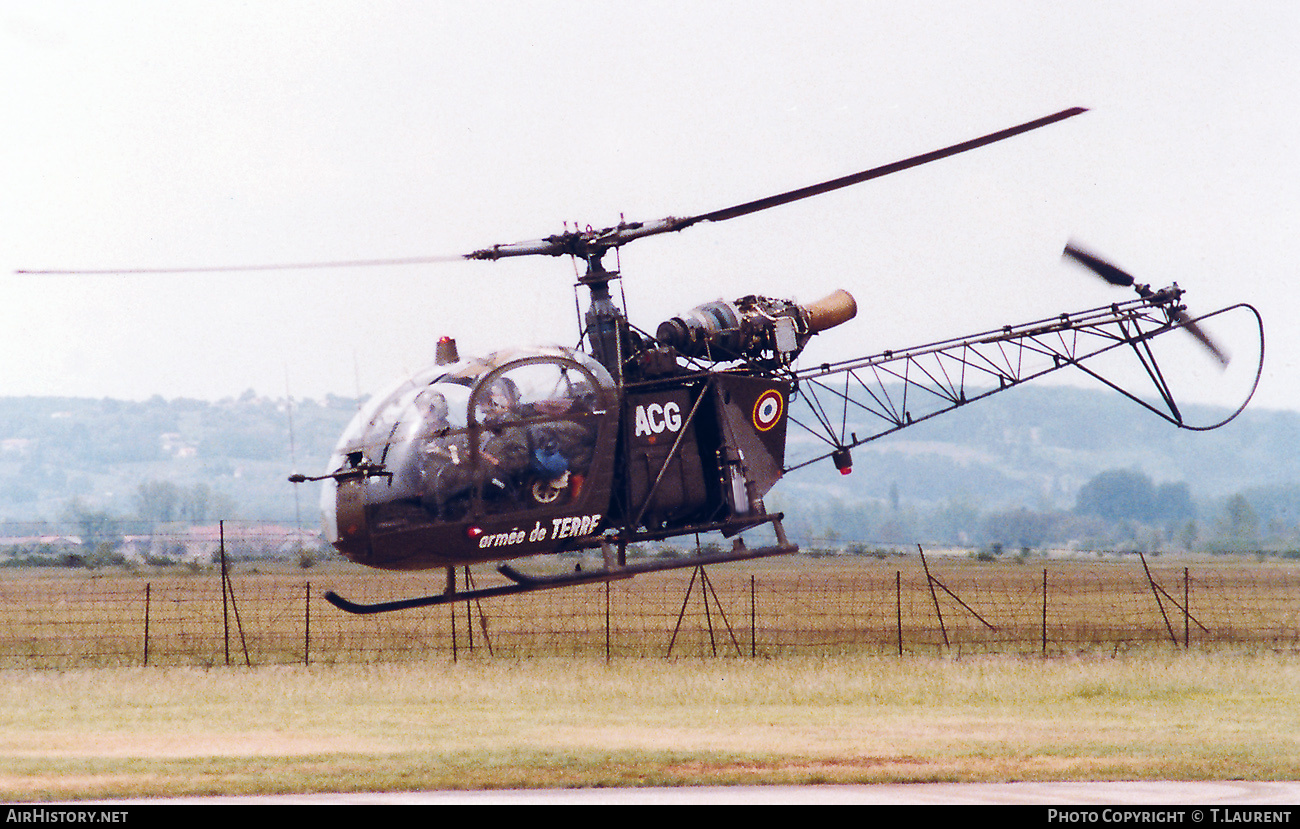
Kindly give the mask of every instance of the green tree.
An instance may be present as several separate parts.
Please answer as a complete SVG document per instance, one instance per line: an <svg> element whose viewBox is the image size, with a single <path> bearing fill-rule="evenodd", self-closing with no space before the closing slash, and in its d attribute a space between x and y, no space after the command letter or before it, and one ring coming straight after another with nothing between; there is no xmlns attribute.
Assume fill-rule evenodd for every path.
<svg viewBox="0 0 1300 829"><path fill-rule="evenodd" d="M1219 524L1220 534L1223 543L1230 549L1242 550L1255 546L1259 543L1260 522L1253 508L1243 494L1237 493L1229 498L1225 504L1223 516Z"/></svg>
<svg viewBox="0 0 1300 829"><path fill-rule="evenodd" d="M179 519L182 494L181 488L172 482L152 480L138 485L135 498L136 502L137 516L143 521L151 523L169 523Z"/></svg>
<svg viewBox="0 0 1300 829"><path fill-rule="evenodd" d="M1188 485L1184 483L1166 483L1159 486L1155 492L1155 507L1156 517L1167 525L1172 526L1194 518L1196 511Z"/></svg>
<svg viewBox="0 0 1300 829"><path fill-rule="evenodd" d="M76 525L82 542L82 550L86 551L86 555L101 554L116 548L122 540L119 518L104 510L96 510L79 497L74 497L64 506L63 519Z"/></svg>
<svg viewBox="0 0 1300 829"><path fill-rule="evenodd" d="M1077 497L1075 512L1084 515L1093 515L1110 520L1127 520L1148 521L1156 516L1156 490L1150 478L1142 473L1130 470L1111 470L1097 474L1081 488Z"/></svg>

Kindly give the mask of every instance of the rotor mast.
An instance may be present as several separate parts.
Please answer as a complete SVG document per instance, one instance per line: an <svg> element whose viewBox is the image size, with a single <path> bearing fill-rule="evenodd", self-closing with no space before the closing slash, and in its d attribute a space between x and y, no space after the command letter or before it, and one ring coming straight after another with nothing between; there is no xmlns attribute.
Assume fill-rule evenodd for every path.
<svg viewBox="0 0 1300 829"><path fill-rule="evenodd" d="M584 322L591 355L608 370L621 387L623 379L622 362L627 321L623 311L613 299L609 286L610 281L619 277L619 272L605 270L601 258L606 250L600 249L586 256L587 272L579 278L579 283L588 287L590 300Z"/></svg>

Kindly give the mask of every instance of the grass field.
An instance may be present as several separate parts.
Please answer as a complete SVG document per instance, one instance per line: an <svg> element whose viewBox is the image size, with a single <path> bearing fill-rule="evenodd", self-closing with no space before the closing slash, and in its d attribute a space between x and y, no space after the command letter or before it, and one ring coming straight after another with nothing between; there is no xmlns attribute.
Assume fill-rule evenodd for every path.
<svg viewBox="0 0 1300 829"><path fill-rule="evenodd" d="M49 668L306 664L418 660L482 649L504 657L604 656L618 657L840 655L1111 654L1152 645L1300 650L1300 563L1240 559L1152 560L1148 568L1134 555L1091 561L1049 559L985 562L955 556L931 558L932 587L917 555L878 559L870 556L794 557L709 568L706 591L690 569L595 585L373 616L352 617L323 601L328 588L360 601L380 601L442 592L443 573L382 573L337 563L305 571L261 562L236 566L227 596L218 573L140 572L5 568L0 573L0 668ZM474 576L479 587L503 580L489 569Z"/></svg>
<svg viewBox="0 0 1300 829"><path fill-rule="evenodd" d="M879 782L1140 779L1300 779L1300 566L1287 562L1153 560L1150 572L1131 556L1100 561L984 562L935 556L929 564L941 586L932 591L916 558L781 559L710 570L711 609L689 570L584 588L374 617L350 617L320 600L327 586L368 602L437 591L440 574L377 574L339 565L303 571L239 567L227 597L216 574L8 569L0 582L0 797L8 801L328 791Z"/></svg>
<svg viewBox="0 0 1300 829"><path fill-rule="evenodd" d="M127 668L63 671L0 671L0 797L8 801L211 794L528 787L658 786L718 784L1133 779L1300 779L1300 660L1287 654L1151 650L1114 657L1040 659L1011 657L784 657L773 659L464 658L389 664L246 668Z"/></svg>

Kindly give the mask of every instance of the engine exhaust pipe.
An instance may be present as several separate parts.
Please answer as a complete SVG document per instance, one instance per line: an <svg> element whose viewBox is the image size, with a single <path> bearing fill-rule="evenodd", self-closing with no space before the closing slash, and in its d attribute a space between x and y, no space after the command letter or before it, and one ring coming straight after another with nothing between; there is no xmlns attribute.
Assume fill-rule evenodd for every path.
<svg viewBox="0 0 1300 829"><path fill-rule="evenodd" d="M807 314L809 333L814 334L836 326L853 319L857 313L856 301L851 294L841 288L820 300L805 306L804 310Z"/></svg>

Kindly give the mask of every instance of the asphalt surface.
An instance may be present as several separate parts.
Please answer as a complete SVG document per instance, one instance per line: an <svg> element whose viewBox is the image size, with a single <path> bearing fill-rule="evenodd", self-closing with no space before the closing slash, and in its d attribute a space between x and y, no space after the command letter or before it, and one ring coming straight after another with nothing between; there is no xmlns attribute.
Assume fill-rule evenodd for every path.
<svg viewBox="0 0 1300 829"><path fill-rule="evenodd" d="M824 805L952 805L1193 806L1222 807L1267 806L1284 807L1288 817L1278 822L1290 822L1288 806L1300 803L1300 781L1227 781L1223 782L1058 782L842 785L806 786L712 787L355 793L186 798L149 801L118 801L125 804L162 803L178 805L200 804L365 805L770 805L783 804ZM1218 816L1211 808L1198 819L1193 813L1184 823L1215 823Z"/></svg>

